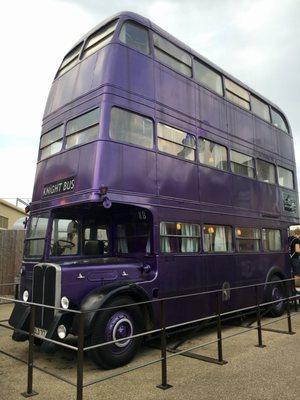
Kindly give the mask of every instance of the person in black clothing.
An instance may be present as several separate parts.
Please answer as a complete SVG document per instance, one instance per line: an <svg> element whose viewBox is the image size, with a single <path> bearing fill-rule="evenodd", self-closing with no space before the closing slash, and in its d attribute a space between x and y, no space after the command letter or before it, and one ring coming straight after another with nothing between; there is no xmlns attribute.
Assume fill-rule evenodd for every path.
<svg viewBox="0 0 300 400"><path fill-rule="evenodd" d="M291 238L290 245L290 254L292 267L294 276L295 276L295 285L296 287L300 286L300 229L296 228L294 232L294 234Z"/></svg>

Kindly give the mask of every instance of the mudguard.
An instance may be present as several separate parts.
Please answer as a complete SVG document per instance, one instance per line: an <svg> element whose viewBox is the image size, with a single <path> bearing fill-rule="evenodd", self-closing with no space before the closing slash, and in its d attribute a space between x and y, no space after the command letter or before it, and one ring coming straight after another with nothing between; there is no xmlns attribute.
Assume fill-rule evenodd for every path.
<svg viewBox="0 0 300 400"><path fill-rule="evenodd" d="M80 308L81 311L85 312L84 321L84 327L85 335L89 335L92 331L97 313L97 310L106 306L112 298L123 295L127 295L133 298L133 302L141 302L150 300L145 290L131 282L124 282L118 283L111 284L97 288L92 291L82 300ZM147 325L153 321L153 311L151 302L146 304L142 305L147 314L148 318ZM78 329L78 318L74 318L74 323L73 328L76 333Z"/></svg>

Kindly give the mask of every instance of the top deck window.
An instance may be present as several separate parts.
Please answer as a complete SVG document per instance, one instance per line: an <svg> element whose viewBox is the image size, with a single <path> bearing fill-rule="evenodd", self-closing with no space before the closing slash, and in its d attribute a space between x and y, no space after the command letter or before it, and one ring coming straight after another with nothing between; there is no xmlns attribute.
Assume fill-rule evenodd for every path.
<svg viewBox="0 0 300 400"><path fill-rule="evenodd" d="M67 54L63 60L59 68L55 78L59 77L60 76L72 68L76 63L79 57L80 52L83 44L83 42L82 42L78 45Z"/></svg>
<svg viewBox="0 0 300 400"><path fill-rule="evenodd" d="M269 106L257 98L255 96L251 95L251 108L253 113L263 119L268 122L270 122L270 117Z"/></svg>
<svg viewBox="0 0 300 400"><path fill-rule="evenodd" d="M229 79L225 78L225 84L226 96L227 98L241 107L246 108L244 109L250 110L250 97L249 92Z"/></svg>
<svg viewBox="0 0 300 400"><path fill-rule="evenodd" d="M100 49L110 42L113 36L118 20L116 20L112 22L101 28L92 34L86 41L83 52L83 57L86 57L96 52L96 51Z"/></svg>
<svg viewBox="0 0 300 400"><path fill-rule="evenodd" d="M285 168L278 166L278 182L280 186L285 187L290 189L294 189L294 183L293 172Z"/></svg>
<svg viewBox="0 0 300 400"><path fill-rule="evenodd" d="M222 81L221 75L220 75L210 68L204 64L200 62L195 60L194 67L194 76L197 81L204 85L218 94L222 96L223 96L223 92Z"/></svg>
<svg viewBox="0 0 300 400"><path fill-rule="evenodd" d="M150 54L149 37L148 30L145 28L131 21L128 21L124 23L120 32L119 39L130 47L139 51L145 54Z"/></svg>
<svg viewBox="0 0 300 400"><path fill-rule="evenodd" d="M169 41L160 36L155 33L153 33L154 50L155 56L158 60L172 68L177 71L189 77L193 76L192 75L192 60L190 55L186 52L182 50L178 47L174 45Z"/></svg>
<svg viewBox="0 0 300 400"><path fill-rule="evenodd" d="M271 109L272 124L283 131L287 133L289 133L286 121L284 119L278 112L273 109Z"/></svg>

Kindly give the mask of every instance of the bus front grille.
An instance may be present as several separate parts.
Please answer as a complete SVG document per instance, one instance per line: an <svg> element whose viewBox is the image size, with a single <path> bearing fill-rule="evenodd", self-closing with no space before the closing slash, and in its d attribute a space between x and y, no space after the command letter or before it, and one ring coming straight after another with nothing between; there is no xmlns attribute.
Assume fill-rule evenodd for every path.
<svg viewBox="0 0 300 400"><path fill-rule="evenodd" d="M33 276L33 285L32 289L33 297L33 302L52 306L58 306L59 299L60 293L60 267L52 264L38 264L34 267ZM51 323L55 314L55 310L53 309L37 306L36 305L35 322L35 326L46 330L49 329Z"/></svg>

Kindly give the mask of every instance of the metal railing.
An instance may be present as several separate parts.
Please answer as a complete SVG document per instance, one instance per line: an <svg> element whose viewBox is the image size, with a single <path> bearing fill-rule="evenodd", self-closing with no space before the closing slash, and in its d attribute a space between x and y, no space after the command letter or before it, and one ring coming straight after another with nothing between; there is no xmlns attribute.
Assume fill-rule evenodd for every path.
<svg viewBox="0 0 300 400"><path fill-rule="evenodd" d="M28 335L28 352L27 361L0 349L0 353L19 361L27 364L27 391L21 394L25 397L29 397L39 394L33 390L33 368L41 371L76 388L76 400L83 400L83 389L106 380L158 363L161 365L161 382L157 387L165 390L172 386L168 384L167 371L167 360L179 355L184 355L222 365L227 363L223 357L223 341L257 329L258 341L257 347L266 347L263 343L262 331L266 330L281 333L294 334L292 327L292 317L296 314L291 312L291 303L294 302L295 312L297 311L297 303L300 298L300 294L292 294L294 290L294 278L255 284L226 288L226 292L239 291L247 289L253 289L254 305L228 311L222 312L222 294L225 289L220 289L161 298L145 301L84 311L68 309L31 302L27 302L0 296L0 305L20 303L30 308L28 331L14 328L7 324L7 319L0 321L0 327ZM101 378L84 383L84 352L124 341L123 338L84 347L84 319L86 314L124 308L141 306L150 303L159 303L160 309L160 328L149 330L126 337L127 340L156 334L160 335L161 356L154 360L134 366L126 370L113 373ZM65 313L71 313L78 317L78 341L76 346L39 335L34 332L36 307L41 307L51 309ZM34 364L34 338L42 340L77 352L77 377L75 382L47 370ZM166 305L173 300L181 300L198 296L206 296L214 294L216 312L208 316L171 325L166 325ZM214 318L216 322L217 339L181 350L174 350L171 354L167 354L167 332L175 329L210 320ZM250 311L254 313L256 325L246 327L243 331L223 336L222 327L222 318ZM287 295L277 300L271 301L260 301L259 294L259 289L277 283L284 285ZM262 310L275 305L283 301L286 305L286 315L267 322L262 323ZM217 342L217 358L213 358L191 353L191 351L210 345ZM287 331L269 329L265 327L285 319L287 320ZM16 286L16 283L0 284L0 288L6 286Z"/></svg>

